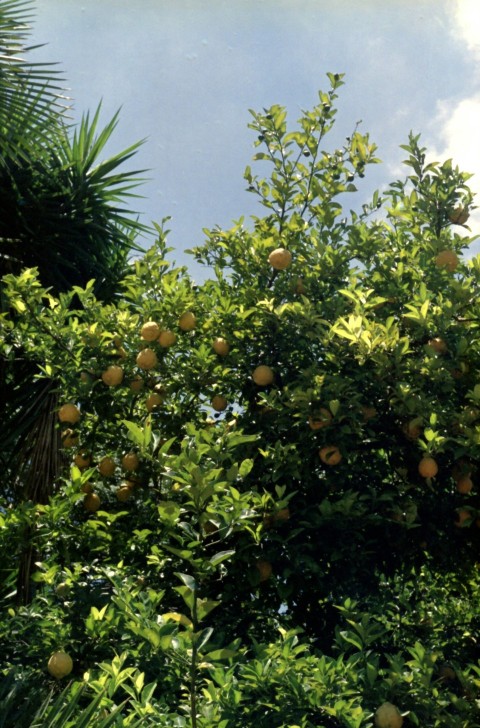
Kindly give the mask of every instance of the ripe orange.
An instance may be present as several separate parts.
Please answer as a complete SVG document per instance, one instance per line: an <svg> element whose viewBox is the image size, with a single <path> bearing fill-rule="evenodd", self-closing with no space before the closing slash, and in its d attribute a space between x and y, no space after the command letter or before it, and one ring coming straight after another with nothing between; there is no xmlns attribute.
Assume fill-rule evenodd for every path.
<svg viewBox="0 0 480 728"><path fill-rule="evenodd" d="M274 379L274 373L272 369L268 366L264 365L260 365L255 368L252 374L252 378L255 383L259 386L267 386L273 383Z"/></svg>
<svg viewBox="0 0 480 728"><path fill-rule="evenodd" d="M366 405L363 405L361 408L363 414L363 418L365 422L376 417L377 415L377 411L375 407Z"/></svg>
<svg viewBox="0 0 480 728"><path fill-rule="evenodd" d="M471 464L467 461L463 460L458 460L452 468L452 476L455 480L459 480L461 478L465 476L470 478L472 474L472 468Z"/></svg>
<svg viewBox="0 0 480 728"><path fill-rule="evenodd" d="M329 465L337 465L342 459L342 455L338 447L333 445L325 446L319 450L319 455L322 462Z"/></svg>
<svg viewBox="0 0 480 728"><path fill-rule="evenodd" d="M214 410L218 412L220 412L226 409L228 405L228 403L227 399L223 396L219 395L215 395L212 399L211 401L211 405Z"/></svg>
<svg viewBox="0 0 480 728"><path fill-rule="evenodd" d="M470 493L473 487L473 482L470 477L466 475L458 479L456 484L456 488L458 492L464 495Z"/></svg>
<svg viewBox="0 0 480 728"><path fill-rule="evenodd" d="M116 491L116 497L118 501L122 502L126 502L130 498L132 494L133 488L132 484L124 482L120 486Z"/></svg>
<svg viewBox="0 0 480 728"><path fill-rule="evenodd" d="M401 728L403 724L403 718L397 706L389 702L385 702L375 711L374 721L376 728Z"/></svg>
<svg viewBox="0 0 480 728"><path fill-rule="evenodd" d="M75 405L71 403L68 403L61 406L58 412L58 417L60 421L65 423L72 424L76 424L80 419L81 414L79 408Z"/></svg>
<svg viewBox="0 0 480 728"><path fill-rule="evenodd" d="M116 467L115 461L111 457L107 456L102 459L98 465L98 469L101 475L106 477L110 477L114 475Z"/></svg>
<svg viewBox="0 0 480 728"><path fill-rule="evenodd" d="M283 270L287 268L291 263L292 259L292 255L287 249L283 248L278 248L269 253L268 260L271 266L276 270Z"/></svg>
<svg viewBox="0 0 480 728"><path fill-rule="evenodd" d="M65 429L61 434L62 447L69 448L75 446L78 442L78 434L74 430L70 429Z"/></svg>
<svg viewBox="0 0 480 728"><path fill-rule="evenodd" d="M331 424L332 416L331 412L325 408L320 408L318 412L314 415L308 416L308 424L310 428L315 431L327 426Z"/></svg>
<svg viewBox="0 0 480 728"><path fill-rule="evenodd" d="M196 326L196 318L192 311L187 311L182 314L178 322L179 328L184 331L189 331L193 330Z"/></svg>
<svg viewBox="0 0 480 728"><path fill-rule="evenodd" d="M436 353L442 354L446 352L448 348L446 341L440 337L436 337L428 340L428 347Z"/></svg>
<svg viewBox="0 0 480 728"><path fill-rule="evenodd" d="M473 518L472 514L469 509L463 508L457 509L457 519L454 523L454 525L461 528L466 525L470 525L468 522Z"/></svg>
<svg viewBox="0 0 480 728"><path fill-rule="evenodd" d="M50 656L47 666L48 672L57 679L60 679L70 674L73 668L73 662L71 657L64 651L57 651Z"/></svg>
<svg viewBox="0 0 480 728"><path fill-rule="evenodd" d="M220 356L225 356L229 353L230 347L229 343L222 337L218 337L213 340L212 346L216 354Z"/></svg>
<svg viewBox="0 0 480 728"><path fill-rule="evenodd" d="M144 348L146 349L141 350L137 356L136 361L137 365L140 369L147 370L153 369L157 366L158 360L155 351L149 348Z"/></svg>
<svg viewBox="0 0 480 728"><path fill-rule="evenodd" d="M86 493L92 493L94 489L92 482L88 481L84 483L83 483L80 488L81 492Z"/></svg>
<svg viewBox="0 0 480 728"><path fill-rule="evenodd" d="M456 674L454 670L450 665L446 664L439 667L439 677L444 681L451 681L456 679Z"/></svg>
<svg viewBox="0 0 480 728"><path fill-rule="evenodd" d="M91 463L91 454L87 451L81 450L74 456L74 464L80 469L84 469L89 467Z"/></svg>
<svg viewBox="0 0 480 728"><path fill-rule="evenodd" d="M461 205L459 205L449 212L449 219L453 224L457 224L462 225L466 223L469 218L468 210Z"/></svg>
<svg viewBox="0 0 480 728"><path fill-rule="evenodd" d="M108 386L118 386L122 382L124 374L122 367L115 365L110 365L102 374L102 379L104 383Z"/></svg>
<svg viewBox="0 0 480 728"><path fill-rule="evenodd" d="M150 320L143 324L141 331L141 337L146 341L155 341L158 337L160 333L160 326L154 321Z"/></svg>
<svg viewBox="0 0 480 728"><path fill-rule="evenodd" d="M304 285L303 280L300 276L296 281L295 288L295 293L299 295L304 295L306 294L306 290Z"/></svg>
<svg viewBox="0 0 480 728"><path fill-rule="evenodd" d="M421 417L416 417L404 425L402 429L408 439L415 440L419 438L422 432L422 428L421 426L423 421Z"/></svg>
<svg viewBox="0 0 480 728"><path fill-rule="evenodd" d="M438 472L438 465L434 458L428 456L424 456L420 461L418 465L418 471L421 476L425 478L432 478L436 476Z"/></svg>
<svg viewBox="0 0 480 728"><path fill-rule="evenodd" d="M122 456L121 463L123 470L132 472L135 471L139 468L140 462L138 456L135 452L129 452Z"/></svg>
<svg viewBox="0 0 480 728"><path fill-rule="evenodd" d="M83 501L85 509L90 512L96 512L100 508L101 502L100 498L95 492L91 492L86 494Z"/></svg>
<svg viewBox="0 0 480 728"><path fill-rule="evenodd" d="M92 383L92 372L86 371L82 371L80 374L79 378L81 383L87 387L91 385Z"/></svg>
<svg viewBox="0 0 480 728"><path fill-rule="evenodd" d="M262 582L267 581L270 577L272 573L272 567L271 563L267 560L263 559L259 559L256 563L256 567L258 571L259 575L259 581Z"/></svg>
<svg viewBox="0 0 480 728"><path fill-rule="evenodd" d="M157 392L152 392L147 398L145 404L148 411L150 412L160 406L164 402L164 398L161 394Z"/></svg>
<svg viewBox="0 0 480 728"><path fill-rule="evenodd" d="M176 337L175 333L169 330L162 330L158 338L158 342L163 348L167 348L173 345L176 341Z"/></svg>
<svg viewBox="0 0 480 728"><path fill-rule="evenodd" d="M142 390L144 385L144 381L140 375L136 375L130 382L129 386L131 391L135 392L133 393L138 393Z"/></svg>
<svg viewBox="0 0 480 728"><path fill-rule="evenodd" d="M456 253L451 250L446 249L439 252L435 258L435 262L436 266L440 268L444 268L448 271L451 272L455 271L459 264L459 259Z"/></svg>

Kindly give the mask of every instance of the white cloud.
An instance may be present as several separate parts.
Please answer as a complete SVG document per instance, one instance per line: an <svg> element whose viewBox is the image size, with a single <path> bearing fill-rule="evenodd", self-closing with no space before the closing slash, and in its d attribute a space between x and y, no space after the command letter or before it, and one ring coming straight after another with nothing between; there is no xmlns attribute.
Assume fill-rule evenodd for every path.
<svg viewBox="0 0 480 728"><path fill-rule="evenodd" d="M433 157L440 162L450 158L461 170L475 175L467 182L476 196L475 202L480 207L480 148L478 132L480 117L480 38L478 31L480 24L480 3L476 0L455 0L452 21L452 35L471 60L473 68L471 77L476 83L476 88L470 87L471 94L460 100L444 99L438 103L435 117L431 126L431 133L437 140L435 145L429 145L429 158ZM480 233L480 209L474 211L469 221L472 234ZM459 78L459 87L462 88L462 80ZM479 244L475 244L475 249L479 248Z"/></svg>
<svg viewBox="0 0 480 728"><path fill-rule="evenodd" d="M454 163L460 167L462 171L474 173L480 178L480 146L478 142L478 132L480 116L480 94L463 99L452 108L448 101L443 101L438 104L436 123L438 127L436 133L441 140L441 153L443 158L452 158ZM479 179L475 181L478 188Z"/></svg>
<svg viewBox="0 0 480 728"><path fill-rule="evenodd" d="M467 44L468 50L474 53L480 61L480 39L478 31L480 24L480 5L478 0L456 0L455 19L455 23L463 41Z"/></svg>

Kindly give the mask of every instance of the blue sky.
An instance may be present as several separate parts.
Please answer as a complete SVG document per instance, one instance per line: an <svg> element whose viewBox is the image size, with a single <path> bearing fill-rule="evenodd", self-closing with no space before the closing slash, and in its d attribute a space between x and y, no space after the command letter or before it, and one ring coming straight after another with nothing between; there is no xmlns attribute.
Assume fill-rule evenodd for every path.
<svg viewBox="0 0 480 728"><path fill-rule="evenodd" d="M341 89L336 129L331 136L332 150L349 134L358 119L377 144L383 164L371 170L364 181L364 193L358 203L399 175L403 153L398 146L406 141L410 129L419 134L436 159L453 158L463 169L477 173L472 186L479 190L480 166L479 129L480 110L480 4L474 0L194 0L37 0L32 41L48 45L35 53L37 59L59 62L74 101L74 118L102 103L102 118L105 123L121 107L120 121L108 151L115 152L142 138L148 139L135 158L134 167L148 168L150 180L140 189L145 198L134 202L145 223L172 215L170 243L176 248L175 259L193 268L191 258L181 251L202 241L202 227L229 226L233 220L256 211L254 198L246 192L243 171L252 158L254 135L248 128L248 107L259 110L276 102L287 107L292 124L302 109L316 104L318 88L328 89L327 71L346 73L346 85ZM476 232L480 218L474 216L472 230Z"/></svg>

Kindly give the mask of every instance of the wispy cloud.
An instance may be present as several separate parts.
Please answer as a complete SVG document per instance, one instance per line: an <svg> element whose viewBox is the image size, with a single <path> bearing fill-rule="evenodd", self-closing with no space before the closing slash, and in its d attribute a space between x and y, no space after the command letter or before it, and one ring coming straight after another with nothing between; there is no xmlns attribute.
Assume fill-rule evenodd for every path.
<svg viewBox="0 0 480 728"><path fill-rule="evenodd" d="M451 31L452 35L468 56L471 66L471 70L468 87L459 77L456 97L443 99L437 105L435 117L432 124L432 130L435 134L436 140L435 148L429 146L436 159L442 161L449 158L464 171L474 175L468 183L477 196L476 203L479 207L472 215L469 222L473 234L480 233L480 149L479 136L480 106L480 37L478 33L480 26L480 3L476 0L455 0ZM458 90L465 88L464 98L458 98ZM476 244L476 253L480 248L480 244Z"/></svg>

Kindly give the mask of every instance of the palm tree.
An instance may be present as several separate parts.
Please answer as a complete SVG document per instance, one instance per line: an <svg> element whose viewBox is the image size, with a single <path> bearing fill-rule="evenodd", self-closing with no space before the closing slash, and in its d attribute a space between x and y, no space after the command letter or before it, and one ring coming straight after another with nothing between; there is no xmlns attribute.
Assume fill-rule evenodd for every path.
<svg viewBox="0 0 480 728"><path fill-rule="evenodd" d="M25 267L37 267L41 283L57 294L95 278L94 293L103 300L111 299L128 268L128 258L133 250L140 250L136 237L149 230L124 209L125 201L137 195L132 191L140 182L139 171L118 171L119 167L134 155L142 141L105 160L101 160L101 155L117 124L118 114L102 129L98 130L100 106L91 119L87 113L76 128L68 117L68 100L63 94L59 75L53 64L32 63L25 59L33 48L26 45L32 14L32 0L0 0L0 278L7 273L18 273ZM60 468L58 435L54 413L57 403L56 382L34 381L36 364L15 349L14 361L0 358L0 462L3 470L4 496L9 502L28 501L46 504ZM26 532L17 585L18 600L24 602L29 600L30 564L34 555ZM0 286L0 312L6 309Z"/></svg>

